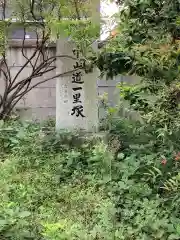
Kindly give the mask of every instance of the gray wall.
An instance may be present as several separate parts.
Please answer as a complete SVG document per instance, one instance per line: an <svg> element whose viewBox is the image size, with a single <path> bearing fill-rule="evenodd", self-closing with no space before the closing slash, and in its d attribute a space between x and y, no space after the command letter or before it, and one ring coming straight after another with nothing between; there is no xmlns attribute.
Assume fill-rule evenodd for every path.
<svg viewBox="0 0 180 240"><path fill-rule="evenodd" d="M55 92L56 94L55 85L55 78L34 88L17 104L16 108L17 112L21 115L22 118L29 119L40 119L42 120L55 115ZM18 47L18 44L13 47L10 47L7 52L8 65L11 69L11 73L12 77L16 75L18 71L22 68L23 65L26 60L23 56L21 51L21 47ZM19 80L26 78L31 73L32 69L31 65L27 65L24 69L19 76ZM39 78L33 79L33 83L36 83L43 79L48 78L55 75L57 73L54 71L52 71ZM26 47L24 50L26 56L31 56L34 49L31 47ZM48 48L49 56L55 54L55 48ZM0 76L0 92L2 92L4 87L3 85L4 83Z"/></svg>
<svg viewBox="0 0 180 240"><path fill-rule="evenodd" d="M54 79L49 81L38 86L31 91L17 104L16 109L22 118L23 119L44 120L50 117L54 117L56 110L56 79ZM99 95L103 95L106 91L108 94L108 100L110 105L116 105L119 97L119 92L115 85L119 82L124 81L132 82L132 78L127 78L120 76L113 80L108 81L104 80L97 80L97 84ZM11 68L11 72L12 76L16 76L15 75L23 65L26 59L22 56L21 47L17 45L10 47L7 53L8 64ZM32 69L29 64L22 72L19 77L19 79L23 79L29 75ZM105 112L100 101L99 110L99 117L101 118L105 116ZM32 47L26 47L25 52L27 56L31 56L33 49ZM52 47L48 50L50 55L55 54L56 48ZM50 72L43 77L45 78L56 75L55 70L54 72ZM3 90L3 82L0 77L0 92L4 91ZM37 82L43 78L41 76L41 79L37 78L32 81Z"/></svg>
<svg viewBox="0 0 180 240"><path fill-rule="evenodd" d="M99 95L104 95L102 94L107 93L108 96L107 105L111 107L119 106L120 102L120 88L118 87L120 84L121 83L127 83L128 85L135 84L139 82L138 78L134 76L133 77L127 76L123 76L119 75L112 80L107 80L109 81L103 80L98 80L97 83ZM121 101L121 113L119 112L123 117L124 116L135 119L140 120L140 117L138 113L134 111L129 111L129 105L127 102L123 101L122 103ZM99 118L102 119L106 118L107 114L107 110L106 109L101 102L100 100L99 103Z"/></svg>

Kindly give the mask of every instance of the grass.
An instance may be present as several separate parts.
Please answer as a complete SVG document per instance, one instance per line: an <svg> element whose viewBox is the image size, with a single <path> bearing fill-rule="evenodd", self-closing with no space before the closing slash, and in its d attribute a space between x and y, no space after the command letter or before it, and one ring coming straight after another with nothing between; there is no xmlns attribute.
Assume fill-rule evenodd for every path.
<svg viewBox="0 0 180 240"><path fill-rule="evenodd" d="M147 142L142 148L142 138L139 146L137 140L140 136L139 133L135 143L132 147L133 138L127 138L131 143L130 147L126 142L126 147L116 157L112 155L111 150L107 145L100 141L93 144L90 141L80 145L73 144L74 139L78 140L78 136L67 133L59 134L53 132L46 137L42 136L41 126L30 124L24 125L15 123L10 125L6 123L2 128L5 134L0 137L2 152L0 183L1 196L0 201L0 240L24 240L28 239L37 240L102 240L159 239L172 240L180 238L180 219L178 207L180 200L178 171L179 167L178 162L174 163L170 153L168 161L172 161L172 166L166 169L161 165L160 153L151 151L150 147L146 150ZM118 129L114 132L120 136L120 131L125 138L125 132L133 135L132 131L127 131L118 125ZM168 190L159 188L167 181ZM129 125L130 130L133 127Z"/></svg>

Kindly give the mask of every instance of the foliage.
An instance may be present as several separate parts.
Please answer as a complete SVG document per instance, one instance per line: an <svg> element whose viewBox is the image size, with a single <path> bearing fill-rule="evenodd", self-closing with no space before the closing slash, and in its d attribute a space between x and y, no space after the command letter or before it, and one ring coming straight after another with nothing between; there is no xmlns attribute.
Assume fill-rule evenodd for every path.
<svg viewBox="0 0 180 240"><path fill-rule="evenodd" d="M80 21L74 20L62 20L60 21L56 19L55 20L51 19L50 24L51 24L51 28L52 36L54 36L54 34L57 34L62 37L62 36L68 38L72 40L76 43L76 47L80 49L81 53L88 58L92 56L93 58L94 56L92 46L93 41L94 41L99 38L100 26L100 24L95 24L90 20L78 20Z"/></svg>
<svg viewBox="0 0 180 240"><path fill-rule="evenodd" d="M108 78L112 78L116 75L120 74L136 76L141 80L140 84L136 84L136 86L126 86L129 84L119 86L121 93L121 97L130 103L132 109L138 111L141 115L145 122L152 125L169 137L173 133L179 128L179 80L180 72L179 61L180 57L179 44L180 33L179 32L179 13L180 5L178 0L170 1L160 1L148 0L144 1L138 0L124 0L122 9L117 17L119 31L115 38L110 41L102 51L96 62L102 72L107 75Z"/></svg>
<svg viewBox="0 0 180 240"><path fill-rule="evenodd" d="M39 85L58 77L62 77L68 74L72 74L76 71L80 69L85 73L91 71L93 67L93 62L92 60L95 54L92 48L92 42L98 38L100 22L94 20L94 14L91 10L95 8L97 3L91 0L87 1L75 0L68 1L50 0L41 1L37 0L21 0L15 1L10 0L1 2L0 9L0 77L4 87L0 95L0 119L8 119L19 101L30 91ZM77 69L73 68L61 73L55 74L56 64L56 60L61 58L77 61L77 57L69 53L61 54L50 50L51 45L57 43L55 42L60 38L71 42L76 50L80 51L80 59L83 63ZM14 75L11 68L18 64L14 62L9 65L8 46L14 43L12 40L12 32L16 29L21 30L23 34L20 42L19 49L22 55L21 62L22 65ZM33 39L27 39L27 33L30 32L36 35ZM27 51L27 46L29 46L33 45L32 51ZM28 77L25 73L27 67L30 67ZM95 11L97 16L99 11ZM46 74L51 72L50 76Z"/></svg>
<svg viewBox="0 0 180 240"><path fill-rule="evenodd" d="M136 86L120 85L121 97L130 102L131 106L140 113L144 120L143 124L118 117L113 119L114 109L109 109L111 123L109 135L110 142L106 144L102 141L94 142L89 139L85 141L79 133L71 133L67 131L56 133L51 127L51 121L43 125L15 122L1 122L0 131L1 162L0 189L1 194L0 215L0 236L2 240L23 240L27 239L40 240L98 240L147 240L171 240L180 239L180 215L179 211L180 195L180 178L179 174L180 166L179 114L178 110L179 86L177 82L179 75L178 63L179 53L174 38L177 34L177 30L173 24L176 20L177 15L176 1L159 1L151 1L129 0L124 3L126 7L121 14L120 33L115 40L111 41L107 49L111 54L102 54L98 63L102 71L109 72L109 76L120 73L136 74L142 78L142 83Z"/></svg>
<svg viewBox="0 0 180 240"><path fill-rule="evenodd" d="M2 150L6 152L1 162L0 189L1 193L0 216L0 235L3 240L22 240L27 239L40 240L79 239L86 240L104 239L108 240L149 239L165 239L174 240L180 238L179 206L180 198L179 192L180 184L179 171L180 155L177 150L162 146L153 133L152 129L144 128L138 123L123 121L113 122L111 134L116 134L125 145L120 150L117 156L113 156L108 146L100 141L94 144L90 141L77 143L81 137L77 133L71 134L67 132L56 134L52 131L42 132L46 125L40 125L28 123L24 124L16 122L6 123L0 127L5 131L6 127L17 130L12 139L12 132L6 131L6 139L2 134L0 139L7 142L14 142L10 145L6 144ZM20 138L18 133L24 131Z"/></svg>
<svg viewBox="0 0 180 240"><path fill-rule="evenodd" d="M112 180L109 188L114 194L116 213L117 218L121 224L121 228L117 230L121 239L179 239L179 215L177 205L179 201L179 162L180 158L179 147L179 122L180 118L179 113L179 48L179 1L158 1L150 0L144 1L136 0L118 1L123 3L123 8L119 15L119 32L115 38L110 40L97 59L97 64L102 72L102 74L106 74L108 79L120 74L138 76L141 80L140 84L128 85L127 83L119 85L121 99L130 103L130 110L136 110L141 116L143 120L143 125L139 122L131 122L121 118L116 115L116 119L111 123L110 134L117 136L122 143L122 147L116 156L112 171Z"/></svg>

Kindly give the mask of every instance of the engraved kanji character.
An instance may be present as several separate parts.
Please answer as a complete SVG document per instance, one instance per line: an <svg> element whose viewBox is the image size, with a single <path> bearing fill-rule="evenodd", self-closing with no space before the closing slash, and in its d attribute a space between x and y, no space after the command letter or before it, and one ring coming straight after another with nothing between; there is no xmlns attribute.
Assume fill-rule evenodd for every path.
<svg viewBox="0 0 180 240"><path fill-rule="evenodd" d="M81 59L78 63L78 60L74 66L73 64L74 69L80 68L84 68L85 66L85 60Z"/></svg>
<svg viewBox="0 0 180 240"><path fill-rule="evenodd" d="M83 114L83 106L81 105L77 105L79 106L75 106L73 107L71 115L77 114L76 115L76 117L82 116L80 117L85 117Z"/></svg>
<svg viewBox="0 0 180 240"><path fill-rule="evenodd" d="M73 103L81 103L80 99L81 95L80 93L77 93L73 95L73 99L74 99Z"/></svg>
<svg viewBox="0 0 180 240"><path fill-rule="evenodd" d="M81 81L82 73L80 72L75 72L77 73L73 73L72 79L73 79L72 83L74 83L83 84L84 82L85 81Z"/></svg>
<svg viewBox="0 0 180 240"><path fill-rule="evenodd" d="M73 49L73 53L78 59L79 57L79 50L75 49Z"/></svg>
<svg viewBox="0 0 180 240"><path fill-rule="evenodd" d="M82 87L74 87L73 90L74 91L82 90Z"/></svg>

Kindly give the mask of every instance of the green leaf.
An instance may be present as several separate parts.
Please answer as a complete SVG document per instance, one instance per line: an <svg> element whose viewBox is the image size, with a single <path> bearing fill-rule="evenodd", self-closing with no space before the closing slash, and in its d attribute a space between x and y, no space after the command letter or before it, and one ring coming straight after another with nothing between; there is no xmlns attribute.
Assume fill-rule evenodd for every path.
<svg viewBox="0 0 180 240"><path fill-rule="evenodd" d="M175 234L171 234L168 238L168 240L179 240L180 236Z"/></svg>
<svg viewBox="0 0 180 240"><path fill-rule="evenodd" d="M8 224L8 221L6 220L2 220L4 219L0 220L0 227L4 226Z"/></svg>
<svg viewBox="0 0 180 240"><path fill-rule="evenodd" d="M2 120L0 120L0 128L2 128L4 124L4 121Z"/></svg>
<svg viewBox="0 0 180 240"><path fill-rule="evenodd" d="M125 155L123 153L119 153L117 157L120 161L121 160L124 159Z"/></svg>
<svg viewBox="0 0 180 240"><path fill-rule="evenodd" d="M32 213L28 211L24 211L22 212L21 212L18 214L20 218L25 218L30 216L31 214Z"/></svg>
<svg viewBox="0 0 180 240"><path fill-rule="evenodd" d="M180 238L180 225L177 225L176 228L176 230L179 235Z"/></svg>

